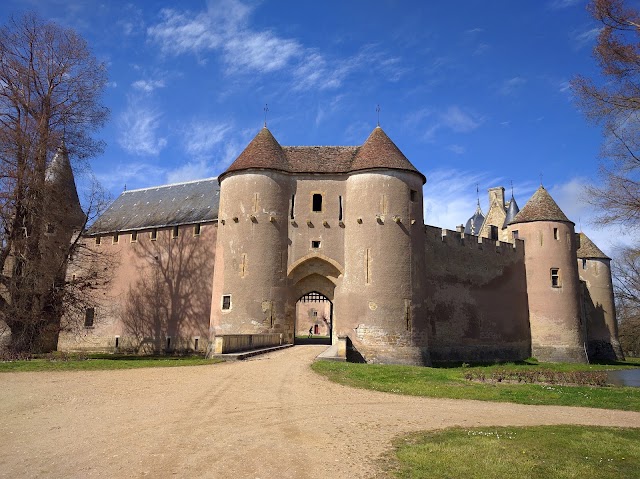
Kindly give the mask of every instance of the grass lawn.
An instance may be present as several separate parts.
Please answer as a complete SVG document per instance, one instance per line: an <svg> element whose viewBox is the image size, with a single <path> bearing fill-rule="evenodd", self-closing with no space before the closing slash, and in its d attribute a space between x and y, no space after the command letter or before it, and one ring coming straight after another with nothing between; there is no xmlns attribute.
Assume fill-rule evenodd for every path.
<svg viewBox="0 0 640 479"><path fill-rule="evenodd" d="M640 429L631 429L573 426L539 426L535 427L488 427L468 429L456 428L408 436L395 441L395 450L386 466L392 475L399 478L460 478L471 479L508 478L512 479L581 478L615 479L640 477Z"/></svg>
<svg viewBox="0 0 640 479"><path fill-rule="evenodd" d="M640 411L640 388L615 387L565 386L542 384L486 383L466 380L464 375L472 370L485 372L488 376L494 370L534 370L542 368L560 371L593 371L634 367L640 367L640 360L636 359L614 364L591 365L550 363L540 364L530 363L464 367L439 367L435 368L408 366L361 364L323 361L316 361L312 366L313 370L324 375L334 382L350 386L394 393L429 397L511 402L525 404L576 406Z"/></svg>
<svg viewBox="0 0 640 479"><path fill-rule="evenodd" d="M85 357L77 358L72 355L56 359L37 359L0 362L0 372L58 371L131 369L132 368L167 367L207 365L213 364L223 361L219 359L207 359L196 356L179 357L163 356L152 357L146 356L106 355L95 354Z"/></svg>

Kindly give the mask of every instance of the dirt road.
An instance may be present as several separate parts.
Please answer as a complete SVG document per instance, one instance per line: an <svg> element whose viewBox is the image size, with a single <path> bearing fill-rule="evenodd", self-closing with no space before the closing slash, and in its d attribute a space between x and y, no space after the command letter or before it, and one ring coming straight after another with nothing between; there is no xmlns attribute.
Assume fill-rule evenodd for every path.
<svg viewBox="0 0 640 479"><path fill-rule="evenodd" d="M454 426L566 424L629 426L640 427L640 413L617 411L408 397L349 388L334 384L310 371L309 365L323 346L299 346L242 362L206 366L89 372L6 373L0 375L0 477L84 478L89 477L134 477L286 478L371 477L376 473L376 460L389 449L392 438L405 432Z"/></svg>

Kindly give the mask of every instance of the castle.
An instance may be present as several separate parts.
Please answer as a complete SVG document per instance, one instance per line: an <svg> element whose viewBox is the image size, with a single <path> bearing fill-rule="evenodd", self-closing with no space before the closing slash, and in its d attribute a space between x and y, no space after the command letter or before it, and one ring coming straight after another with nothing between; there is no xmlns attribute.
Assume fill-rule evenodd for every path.
<svg viewBox="0 0 640 479"><path fill-rule="evenodd" d="M481 210L455 231L424 225L422 191L426 180L378 125L361 146L281 146L265 126L224 173L217 178L123 192L83 236L86 247L109 254L113 277L107 289L95 292L94 306L85 310L81 330L60 335L58 346L61 350L168 352L182 350L220 352L290 343L307 334L327 334L329 343L346 346L350 354L369 362L427 365L452 361L514 361L533 356L542 361L585 362L592 358L620 359L609 259L583 233L579 234L542 185L520 210L514 198L505 203L504 188L489 189L490 207L485 218ZM71 262L68 274L78 274L82 265Z"/></svg>

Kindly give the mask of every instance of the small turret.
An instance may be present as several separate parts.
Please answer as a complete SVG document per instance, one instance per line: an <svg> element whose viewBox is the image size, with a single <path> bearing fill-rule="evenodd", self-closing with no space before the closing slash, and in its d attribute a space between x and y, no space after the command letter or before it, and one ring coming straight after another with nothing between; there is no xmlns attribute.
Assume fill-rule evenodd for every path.
<svg viewBox="0 0 640 479"><path fill-rule="evenodd" d="M603 253L584 233L579 233L577 237L579 245L577 252L579 276L584 285L583 294L583 306L586 322L588 351L590 359L619 360L625 360L618 338L618 332L610 266L610 258Z"/></svg>
<svg viewBox="0 0 640 479"><path fill-rule="evenodd" d="M561 210L543 186L541 185L524 207L515 216L508 226L509 236L525 240L525 264L531 333L532 354L541 361L558 362L587 362L584 339L584 326L581 321L580 304L580 288L576 260L576 246L574 225Z"/></svg>
<svg viewBox="0 0 640 479"><path fill-rule="evenodd" d="M465 226L464 233L468 235L479 235L483 224L485 220L485 217L482 212L480 205L479 199L478 198L477 207L475 213L468 219Z"/></svg>

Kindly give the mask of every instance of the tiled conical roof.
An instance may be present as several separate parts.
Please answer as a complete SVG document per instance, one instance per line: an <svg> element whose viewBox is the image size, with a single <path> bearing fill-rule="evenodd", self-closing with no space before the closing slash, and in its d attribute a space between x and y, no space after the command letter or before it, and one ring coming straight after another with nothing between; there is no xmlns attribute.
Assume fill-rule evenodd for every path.
<svg viewBox="0 0 640 479"><path fill-rule="evenodd" d="M601 251L582 231L579 235L579 247L577 250L577 258L602 259L611 259Z"/></svg>
<svg viewBox="0 0 640 479"><path fill-rule="evenodd" d="M507 210L505 220L503 224L503 228L506 228L509 223L512 222L520 210L513 195L513 193L510 201L508 209Z"/></svg>
<svg viewBox="0 0 640 479"><path fill-rule="evenodd" d="M509 224L523 223L537 221L544 221L567 222L573 224L566 216L543 186L541 185L521 210L517 213L515 217Z"/></svg>
<svg viewBox="0 0 640 479"><path fill-rule="evenodd" d="M352 171L376 168L386 168L407 170L419 173L423 177L423 181L426 182L424 177L411 163L380 127L378 126L373 131L358 151L351 166Z"/></svg>
<svg viewBox="0 0 640 479"><path fill-rule="evenodd" d="M50 196L49 200L62 209L59 213L66 217L72 226L77 227L81 227L85 220L85 215L81 207L73 173L64 141L57 151L47 169L46 174L46 179Z"/></svg>
<svg viewBox="0 0 640 479"><path fill-rule="evenodd" d="M268 129L264 126L239 156L230 166L225 173L233 171L242 170L252 168L261 168L285 171L289 171L289 167L284 153L280 145Z"/></svg>
<svg viewBox="0 0 640 479"><path fill-rule="evenodd" d="M292 173L345 173L362 170L375 169L397 169L411 171L421 176L424 184L426 179L409 161L393 142L389 138L380 127L376 128L362 146L281 146L266 127L261 130L229 168L217 178L220 182L226 174L231 172L257 168L284 171Z"/></svg>

